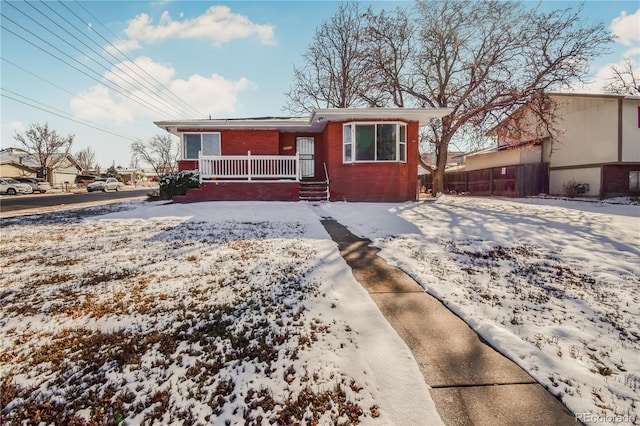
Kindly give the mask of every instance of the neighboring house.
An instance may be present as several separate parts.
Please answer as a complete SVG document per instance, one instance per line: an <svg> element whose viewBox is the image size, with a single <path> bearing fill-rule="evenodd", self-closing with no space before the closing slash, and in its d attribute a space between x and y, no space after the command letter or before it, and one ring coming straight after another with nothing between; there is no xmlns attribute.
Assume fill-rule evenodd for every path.
<svg viewBox="0 0 640 426"><path fill-rule="evenodd" d="M448 151L447 156L446 168L456 168L464 165L465 152L457 151ZM428 152L421 155L422 159L429 165L435 167L436 163L436 152ZM421 165L420 167L421 169L427 171ZM424 172L419 171L419 175Z"/></svg>
<svg viewBox="0 0 640 426"><path fill-rule="evenodd" d="M40 162L35 154L31 154L19 148L7 148L0 151L0 161L2 176L10 177L25 176L36 177L40 168ZM47 179L51 185L73 184L76 176L82 169L71 154L67 154L64 158L60 158L65 154L55 154L52 159L56 166L48 171Z"/></svg>
<svg viewBox="0 0 640 426"><path fill-rule="evenodd" d="M640 196L638 177L640 170L640 97L619 95L567 94L554 93L549 95L556 104L557 121L554 126L556 131L553 136L519 110L519 132L498 127L491 132L497 139L497 148L466 155L465 162L466 178L470 186L475 179L489 179L499 182L501 174L511 178L511 188L530 186L535 191L548 185L547 193L563 195L563 187L573 180L580 185L583 195L603 198L614 196ZM499 190L492 188L491 194L502 195ZM471 178L471 171L482 178ZM540 182L522 182L537 178ZM534 193L520 193L519 195L537 195Z"/></svg>
<svg viewBox="0 0 640 426"><path fill-rule="evenodd" d="M24 163L24 158L30 156L26 151L16 148L7 148L0 150L0 176L3 177L36 176L37 170L29 165Z"/></svg>
<svg viewBox="0 0 640 426"><path fill-rule="evenodd" d="M181 154L178 170L200 170L201 188L188 191L185 196L174 197L174 201L185 202L209 200L281 200L384 201L391 202L417 199L418 128L447 114L452 110L444 109L365 108L361 109L317 109L307 118L263 118L168 121L154 122L157 126L181 138Z"/></svg>
<svg viewBox="0 0 640 426"><path fill-rule="evenodd" d="M458 151L449 151L447 156L446 169L447 170L459 169L464 167L464 163L465 153ZM422 191L430 192L433 185L433 177L430 171L424 168L420 163L418 167L419 184ZM429 152L421 154L422 159L429 165L435 168L436 164L436 152Z"/></svg>

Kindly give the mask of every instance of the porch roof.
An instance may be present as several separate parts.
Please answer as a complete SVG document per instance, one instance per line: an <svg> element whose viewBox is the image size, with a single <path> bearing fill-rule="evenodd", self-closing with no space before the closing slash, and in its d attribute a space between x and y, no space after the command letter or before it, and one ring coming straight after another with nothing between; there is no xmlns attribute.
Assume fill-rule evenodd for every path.
<svg viewBox="0 0 640 426"><path fill-rule="evenodd" d="M329 109L315 109L309 117L267 117L220 119L178 120L157 121L153 123L173 134L178 135L184 131L223 129L243 129L278 130L282 132L321 132L329 121L370 120L392 120L415 121L421 126L427 125L431 120L442 117L450 113L453 109L447 108L428 109L422 108L333 108Z"/></svg>

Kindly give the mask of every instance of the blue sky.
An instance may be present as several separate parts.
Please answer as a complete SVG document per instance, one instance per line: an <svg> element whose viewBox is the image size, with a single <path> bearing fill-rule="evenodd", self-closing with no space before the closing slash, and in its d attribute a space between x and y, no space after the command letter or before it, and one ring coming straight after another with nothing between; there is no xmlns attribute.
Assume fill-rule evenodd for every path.
<svg viewBox="0 0 640 426"><path fill-rule="evenodd" d="M280 116L288 114L281 109L287 103L284 94L290 87L294 64L301 64L302 56L311 41L316 27L325 19L333 15L340 3L335 1L234 1L222 3L203 1L44 1L3 1L1 5L2 16L0 78L3 96L0 100L1 148L20 145L14 139L15 131L24 132L31 123L45 123L62 135L75 134L73 153L91 146L101 166L129 166L131 157L130 146L134 139L146 140L163 132L153 124L154 120L181 118ZM640 7L638 1L585 1L583 15L587 21L603 21L620 40L611 46L611 54L592 63L594 84L579 91L596 91L602 79L607 77L610 63L620 63L625 56L640 64ZM361 2L362 7L392 8L409 2ZM545 9L564 8L578 3L563 1L543 1L540 6ZM144 86L128 83L118 77L119 69L143 82ZM123 97L116 89L136 93L138 98ZM159 94L163 101L145 94L151 91ZM105 48L113 52L114 57L102 52ZM533 7L538 3L527 2Z"/></svg>

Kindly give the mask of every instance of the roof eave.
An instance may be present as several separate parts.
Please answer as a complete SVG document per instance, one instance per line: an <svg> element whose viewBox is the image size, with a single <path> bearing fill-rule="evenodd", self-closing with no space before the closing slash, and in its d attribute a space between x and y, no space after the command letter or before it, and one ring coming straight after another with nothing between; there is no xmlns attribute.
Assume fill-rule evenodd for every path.
<svg viewBox="0 0 640 426"><path fill-rule="evenodd" d="M370 120L377 119L411 121L419 122L419 126L428 125L432 120L440 118L452 112L452 108L437 108L433 109L415 108L332 108L330 109L317 109L313 111L308 119L304 118L279 119L269 120L241 119L197 120L186 120L154 121L156 125L175 135L180 135L180 129L242 129L269 130L311 132L321 132L329 121Z"/></svg>
<svg viewBox="0 0 640 426"><path fill-rule="evenodd" d="M329 109L317 109L312 112L310 119L311 122L331 121L344 121L364 119L368 120L373 119L381 119L411 121L417 121L421 127L427 125L433 120L448 115L454 110L450 108L435 108L431 109L419 108L331 108Z"/></svg>

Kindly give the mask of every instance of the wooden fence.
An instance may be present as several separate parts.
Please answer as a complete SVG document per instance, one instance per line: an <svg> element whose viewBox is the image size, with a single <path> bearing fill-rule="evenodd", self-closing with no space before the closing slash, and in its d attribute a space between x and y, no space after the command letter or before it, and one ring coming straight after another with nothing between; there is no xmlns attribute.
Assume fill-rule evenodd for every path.
<svg viewBox="0 0 640 426"><path fill-rule="evenodd" d="M445 172L444 193L466 193L479 196L491 196L522 197L538 195L542 193L548 193L549 187L549 168L548 163L536 163L484 169L471 171ZM432 186L432 175L421 175L420 184L428 189Z"/></svg>

